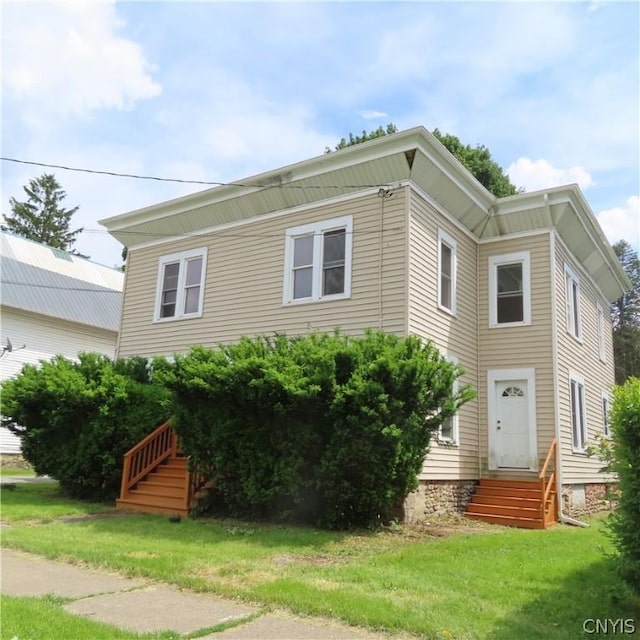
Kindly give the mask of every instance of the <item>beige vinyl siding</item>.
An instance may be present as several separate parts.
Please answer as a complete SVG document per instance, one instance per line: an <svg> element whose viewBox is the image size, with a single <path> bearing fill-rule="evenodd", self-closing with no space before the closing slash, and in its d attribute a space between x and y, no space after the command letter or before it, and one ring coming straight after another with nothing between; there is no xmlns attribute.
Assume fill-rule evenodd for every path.
<svg viewBox="0 0 640 640"><path fill-rule="evenodd" d="M477 387L477 304L476 265L477 246L475 241L461 231L433 208L417 193L412 190L410 203L409 300L408 332L430 340L445 354L455 357L467 373L459 381ZM458 418L458 443L454 445L441 443L434 437L420 477L428 480L470 479L478 477L478 405L476 399L461 407ZM444 231L455 240L457 264L456 315L452 315L438 307L438 230Z"/></svg>
<svg viewBox="0 0 640 640"><path fill-rule="evenodd" d="M194 343L208 346L235 341L241 336L285 332L290 335L300 335L314 330L331 331L338 327L348 334L361 334L365 328L382 326L387 331L403 334L406 326L405 198L404 190L398 190L385 202L374 194L339 202L311 207L305 210L239 225L187 239L132 250L129 257L127 284L123 304L122 334L119 351L121 356L165 354L187 351ZM283 305L285 232L289 228L339 217L353 215L353 240L351 297L347 299L288 305ZM166 322L153 322L159 261L161 256L206 246L208 251L202 317ZM382 240L382 300L380 305L380 244ZM380 234L381 221L385 232Z"/></svg>
<svg viewBox="0 0 640 640"><path fill-rule="evenodd" d="M512 369L535 368L537 444L538 461L543 461L555 435L555 410L553 372L551 289L552 276L549 232L542 233L488 243L479 244L479 269L478 273L479 291L478 319L479 325L479 399L481 454L481 464L484 473L488 468L488 429L494 426L488 424L488 386L487 373L493 369ZM489 261L490 257L526 251L530 254L531 300L531 325L489 328Z"/></svg>
<svg viewBox="0 0 640 640"><path fill-rule="evenodd" d="M556 237L555 242L556 312L557 316L558 384L559 418L561 437L561 453L563 464L563 484L601 482L607 478L598 472L602 465L596 456L590 457L585 453L575 453L572 444L572 424L570 402L570 372L584 379L586 431L587 441L593 442L595 437L603 434L602 393L611 393L614 383L612 330L608 301L604 299L585 272L560 239ZM565 263L578 275L580 290L580 311L582 330L582 341L576 340L567 330ZM599 356L597 314L598 302L604 311L604 334L605 356L604 363Z"/></svg>

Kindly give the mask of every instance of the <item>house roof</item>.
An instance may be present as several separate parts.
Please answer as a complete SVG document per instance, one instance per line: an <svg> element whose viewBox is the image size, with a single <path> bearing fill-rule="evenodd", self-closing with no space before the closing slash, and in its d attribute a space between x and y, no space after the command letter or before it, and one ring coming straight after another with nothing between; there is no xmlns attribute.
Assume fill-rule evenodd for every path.
<svg viewBox="0 0 640 640"><path fill-rule="evenodd" d="M35 242L0 231L0 266L1 304L4 306L117 332L119 328L124 274L119 271Z"/></svg>
<svg viewBox="0 0 640 640"><path fill-rule="evenodd" d="M129 248L178 237L195 235L218 226L346 195L381 188L413 184L427 194L436 206L447 212L479 240L497 239L511 234L554 228L571 251L582 263L607 298L612 301L621 296L631 285L578 186L570 185L496 199L425 127L417 127L214 188L102 220L110 233Z"/></svg>

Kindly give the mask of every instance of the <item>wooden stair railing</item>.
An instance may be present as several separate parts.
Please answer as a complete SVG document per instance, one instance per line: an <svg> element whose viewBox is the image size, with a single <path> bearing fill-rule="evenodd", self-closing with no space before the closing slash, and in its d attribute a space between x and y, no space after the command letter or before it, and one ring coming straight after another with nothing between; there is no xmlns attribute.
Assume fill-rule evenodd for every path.
<svg viewBox="0 0 640 640"><path fill-rule="evenodd" d="M125 453L121 487L121 499L127 498L132 488L163 461L177 454L177 436L173 431L168 421L167 421Z"/></svg>
<svg viewBox="0 0 640 640"><path fill-rule="evenodd" d="M555 438L551 445L539 474L539 479L542 498L540 507L542 520L545 526L557 521L557 502L558 498L557 493L556 456L557 450L557 441ZM550 465L552 469L547 479L547 475Z"/></svg>

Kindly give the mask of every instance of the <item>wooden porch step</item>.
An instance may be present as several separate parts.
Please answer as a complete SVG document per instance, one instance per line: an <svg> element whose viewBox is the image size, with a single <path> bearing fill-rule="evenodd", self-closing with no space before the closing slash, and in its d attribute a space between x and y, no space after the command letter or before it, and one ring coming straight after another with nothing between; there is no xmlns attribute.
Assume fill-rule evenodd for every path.
<svg viewBox="0 0 640 640"><path fill-rule="evenodd" d="M500 479L481 479L467 506L465 517L471 518L494 524L534 529L543 529L552 523L550 515L545 516L542 511L543 495L539 482L522 480ZM546 503L551 512L555 511L554 507L556 498L555 492L551 492Z"/></svg>
<svg viewBox="0 0 640 640"><path fill-rule="evenodd" d="M542 497L542 493L539 487L535 489L533 488L510 487L504 486L484 486L482 482L476 487L476 495L480 496L515 497L529 499L535 499L540 500Z"/></svg>
<svg viewBox="0 0 640 640"><path fill-rule="evenodd" d="M508 526L521 528L538 529L544 529L545 526L541 519L521 518L515 518L507 516L469 513L468 512L464 514L466 517L483 521L492 524L498 524L504 526Z"/></svg>
<svg viewBox="0 0 640 640"><path fill-rule="evenodd" d="M186 468L174 467L166 465L160 465L150 473L154 475L154 476L166 478L184 478L188 474L188 470Z"/></svg>
<svg viewBox="0 0 640 640"><path fill-rule="evenodd" d="M541 519L539 502L537 506L508 506L494 505L479 503L470 503L467 508L467 514L494 516L504 516L512 518Z"/></svg>
<svg viewBox="0 0 640 640"><path fill-rule="evenodd" d="M135 492L147 495L153 495L162 497L162 496L174 498L183 498L185 494L186 488L185 483L179 486L169 486L162 484L156 484L150 481L145 481L138 484L131 492L131 493Z"/></svg>
<svg viewBox="0 0 640 640"><path fill-rule="evenodd" d="M136 501L141 504L153 505L175 509L184 509L184 498L181 496L159 495L155 493L147 491L144 489L135 489L130 491L127 500L132 501Z"/></svg>
<svg viewBox="0 0 640 640"><path fill-rule="evenodd" d="M519 506L531 508L535 508L539 506L540 502L540 498L527 498L499 495L476 495L475 493L471 500L471 503L480 503L488 505L507 506L517 507Z"/></svg>
<svg viewBox="0 0 640 640"><path fill-rule="evenodd" d="M141 502L137 500L123 499L117 499L116 504L117 508L124 510L142 513L161 514L174 515L183 517L187 517L189 514L187 509L171 507Z"/></svg>

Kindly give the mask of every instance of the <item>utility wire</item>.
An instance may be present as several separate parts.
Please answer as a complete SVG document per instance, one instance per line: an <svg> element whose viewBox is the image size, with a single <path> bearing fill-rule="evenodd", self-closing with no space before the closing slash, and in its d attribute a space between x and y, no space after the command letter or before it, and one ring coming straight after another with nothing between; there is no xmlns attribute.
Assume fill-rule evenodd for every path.
<svg viewBox="0 0 640 640"><path fill-rule="evenodd" d="M24 160L6 157L0 157L0 160L10 162L47 168L52 168L84 173L155 181L175 183L204 185L207 186L229 186L259 188L269 189L276 188L307 189L346 189L377 188L389 185L375 184L343 185L307 185L285 184L270 184L231 182L207 181L181 179L142 175L102 170L96 170L55 164Z"/></svg>

